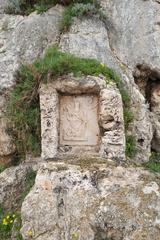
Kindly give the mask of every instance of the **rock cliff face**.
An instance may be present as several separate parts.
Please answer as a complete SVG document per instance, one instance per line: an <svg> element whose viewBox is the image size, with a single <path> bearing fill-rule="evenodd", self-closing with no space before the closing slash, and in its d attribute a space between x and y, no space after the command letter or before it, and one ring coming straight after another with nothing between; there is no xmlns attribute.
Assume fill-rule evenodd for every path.
<svg viewBox="0 0 160 240"><path fill-rule="evenodd" d="M0 112L0 157L1 161L5 158L10 156L14 152L15 148L10 138L4 129L7 129L7 124L5 120L5 104L7 92L11 89L14 84L15 79L14 76L15 72L22 63L30 63L38 57L42 55L45 48L51 44L57 43L59 36L59 21L61 17L62 11L62 7L56 7L41 15L34 14L34 13L27 17L6 15L7 14L0 14L0 107L1 105Z"/></svg>
<svg viewBox="0 0 160 240"><path fill-rule="evenodd" d="M60 32L59 25L65 7L58 5L41 14L33 13L28 16L5 15L4 10L7 4L8 0L0 0L0 163L7 162L15 151L14 143L8 133L8 123L6 117L6 103L8 95L15 83L15 73L21 64L25 63L29 64L44 54L46 48L56 43L62 51L72 53L78 56L94 58L116 71L121 78L131 98L131 109L134 114L134 121L130 124L128 132L136 138L137 151L131 162L139 162L148 161L152 149L160 153L160 26L160 0L100 0L102 10L107 17L103 22L96 16L89 17L79 19L75 17L73 23L67 32ZM47 162L42 164L38 172L35 185L25 200L22 207L22 227L21 231L24 239L47 240L150 240L160 240L160 176L139 168L115 166L113 162L102 164L92 164L92 166L76 164L72 158L72 164ZM16 205L18 191L23 189L24 177L28 168L22 165L16 168L11 168L0 174L0 204L5 202L5 208L12 201ZM112 95L108 95L108 99L112 99Z"/></svg>
<svg viewBox="0 0 160 240"><path fill-rule="evenodd" d="M141 70L137 69L137 66L145 66L150 72L149 81L154 78L154 81L159 82L159 53L160 49L159 42L160 37L159 26L159 11L160 5L158 1L145 1L133 0L128 3L128 1L105 1L101 0L101 4L104 12L107 16L105 23L96 18L79 20L75 18L75 20L69 32L60 35L59 28L59 23L62 13L62 7L58 6L41 15L38 15L34 13L27 17L17 16L9 16L3 13L0 16L1 21L0 26L0 53L1 57L0 64L0 69L1 103L4 102L5 94L6 90L13 86L14 82L14 74L20 63L30 62L42 54L47 46L51 44L58 43L63 51L67 51L80 56L94 57L104 63L116 70L121 77L126 86L132 99L132 107L135 117L134 122L130 128L130 130L136 138L139 151L135 159L139 161L147 160L152 146L154 150L159 151L159 126L157 117L154 110L148 109L148 99L141 93L141 89L139 85L135 83L134 76L141 76ZM0 152L0 157L8 156L14 151L14 147L3 130L2 137L3 141L0 141L0 149L7 149L4 154L4 150ZM7 1L0 1L1 11L2 12ZM1 119L3 114L3 106L0 112ZM2 123L0 127L4 128L4 120L1 120Z"/></svg>

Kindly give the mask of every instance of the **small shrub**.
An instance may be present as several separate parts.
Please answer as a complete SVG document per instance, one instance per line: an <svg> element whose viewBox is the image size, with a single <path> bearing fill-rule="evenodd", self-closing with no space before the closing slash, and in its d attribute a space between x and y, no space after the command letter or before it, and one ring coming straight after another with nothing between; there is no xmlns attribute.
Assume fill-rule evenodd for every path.
<svg viewBox="0 0 160 240"><path fill-rule="evenodd" d="M9 3L5 10L6 13L9 14L16 14L27 15L36 10L40 13L47 11L50 7L52 7L57 4L68 5L76 3L93 3L96 1L92 0L55 0L9 0Z"/></svg>
<svg viewBox="0 0 160 240"><path fill-rule="evenodd" d="M5 12L8 14L16 14L27 15L36 10L40 13L45 11L49 8L53 6L57 3L57 1L51 0L9 0L9 5L6 7Z"/></svg>
<svg viewBox="0 0 160 240"><path fill-rule="evenodd" d="M9 0L9 3L5 10L5 13L10 14L18 14L27 15L31 12L33 11L33 7L35 2L34 0L28 0L30 1L24 0Z"/></svg>
<svg viewBox="0 0 160 240"><path fill-rule="evenodd" d="M67 31L68 31L73 21L73 17L91 16L95 15L99 16L100 19L104 21L107 18L105 18L103 13L101 12L99 4L95 1L89 1L88 3L84 3L84 1L82 1L82 2L69 5L70 6L66 7L64 11L62 20L60 24L60 29L62 32Z"/></svg>

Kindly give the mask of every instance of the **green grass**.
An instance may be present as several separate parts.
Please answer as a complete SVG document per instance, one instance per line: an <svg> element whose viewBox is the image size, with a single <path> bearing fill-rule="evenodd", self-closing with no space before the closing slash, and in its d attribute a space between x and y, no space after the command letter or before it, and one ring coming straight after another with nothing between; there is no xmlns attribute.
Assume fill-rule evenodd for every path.
<svg viewBox="0 0 160 240"><path fill-rule="evenodd" d="M41 130L40 123L40 117L39 94L39 89L41 82L47 83L56 80L57 78L66 74L72 73L76 76L85 75L93 75L97 76L101 74L105 75L106 83L115 82L121 93L123 101L124 108L127 108L129 104L129 97L127 93L124 89L123 84L119 77L114 71L98 61L94 59L80 58L68 53L64 53L59 51L57 47L50 47L47 51L44 57L36 60L33 64L29 65L23 65L17 73L16 78L16 84L10 96L7 109L8 115L12 125L12 130L9 130L13 137L17 147L17 154L24 157L26 153L30 153L35 156L39 156L41 151L40 146L41 141L40 130Z"/></svg>
<svg viewBox="0 0 160 240"><path fill-rule="evenodd" d="M30 191L35 182L36 172L29 168L25 177L25 183L24 190L20 195L17 206L18 205L19 207L17 211L17 209L15 210L6 211L1 205L0 208L0 240L10 240L11 238L12 230L14 230L14 235L15 235L17 240L23 240L22 236L20 233L21 225L22 227L20 210L23 200L24 202L24 199Z"/></svg>
<svg viewBox="0 0 160 240"><path fill-rule="evenodd" d="M128 156L130 158L134 157L137 151L136 145L136 141L135 137L131 135L127 135L127 132L126 134L126 152L125 150L126 156Z"/></svg>
<svg viewBox="0 0 160 240"><path fill-rule="evenodd" d="M147 162L143 163L143 166L148 169L154 172L160 172L160 153L154 152L152 152L150 158L151 159Z"/></svg>
<svg viewBox="0 0 160 240"><path fill-rule="evenodd" d="M154 172L159 172L160 174L160 162L156 162L152 160L149 161L143 164L144 167Z"/></svg>
<svg viewBox="0 0 160 240"><path fill-rule="evenodd" d="M9 240L11 239L12 231L13 227L14 229L14 233L17 240L23 240L21 233L20 235L21 223L21 216L19 212L15 213L11 211L4 211L3 207L1 205L0 208L0 239L3 240Z"/></svg>
<svg viewBox="0 0 160 240"><path fill-rule="evenodd" d="M124 119L125 127L127 130L131 122L133 122L134 118L133 112L127 107L125 108L124 109Z"/></svg>
<svg viewBox="0 0 160 240"><path fill-rule="evenodd" d="M1 173L8 167L5 165L1 165L0 163L0 173Z"/></svg>
<svg viewBox="0 0 160 240"><path fill-rule="evenodd" d="M84 16L89 17L96 15L103 21L106 20L106 17L102 12L100 8L100 6L97 1L91 0L87 0L89 1L80 1L76 3L70 5L66 7L64 11L62 20L60 24L60 28L61 32L63 32L68 31L73 21L74 17L80 17Z"/></svg>
<svg viewBox="0 0 160 240"><path fill-rule="evenodd" d="M14 14L29 15L31 12L36 11L39 13L42 13L46 11L57 4L67 5L81 3L85 4L90 3L94 3L98 1L94 0L28 0L9 0L9 3L5 10L5 13L10 14Z"/></svg>

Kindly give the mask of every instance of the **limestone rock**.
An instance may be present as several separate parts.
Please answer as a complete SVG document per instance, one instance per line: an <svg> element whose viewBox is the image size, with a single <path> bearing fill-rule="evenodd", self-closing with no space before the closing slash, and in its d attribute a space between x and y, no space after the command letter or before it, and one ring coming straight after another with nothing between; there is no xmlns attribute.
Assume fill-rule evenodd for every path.
<svg viewBox="0 0 160 240"><path fill-rule="evenodd" d="M12 154L14 151L15 150L14 145L9 136L6 132L7 127L6 123L7 125L7 120L6 122L4 118L0 118L1 133L0 134L0 156L6 156Z"/></svg>
<svg viewBox="0 0 160 240"><path fill-rule="evenodd" d="M59 6L55 6L57 7L52 8L45 13L40 15L33 13L27 17L20 16L16 16L1 14L0 17L0 103L2 106L0 109L0 135L1 133L0 142L0 149L4 149L2 154L2 150L0 150L0 156L4 153L8 155L15 150L11 146L11 141L9 137L6 133L4 128L5 120L4 116L5 110L5 102L6 88L9 92L9 90L14 84L14 75L21 63L30 63L38 57L42 55L46 47L52 44L57 43L59 36L59 23L62 14L63 8ZM6 138L8 142L6 145Z"/></svg>
<svg viewBox="0 0 160 240"><path fill-rule="evenodd" d="M108 85L107 87L100 92L100 118L101 126L104 132L104 137L102 137L102 139L101 152L103 157L107 156L107 158L112 159L124 160L125 158L125 138L124 131L125 131L124 127L123 110L123 106L121 96L118 89L113 85Z"/></svg>
<svg viewBox="0 0 160 240"><path fill-rule="evenodd" d="M49 162L41 165L36 178L35 186L26 198L22 206L22 227L21 231L25 240L29 239L28 231L32 232L32 237L36 240L60 240L64 239L69 240L73 239L82 240L95 240L102 239L125 240L151 240L159 240L160 232L160 200L159 175L155 175L142 169L118 167L111 166L107 164L102 165L94 164L89 169L81 168L75 165L67 165L63 163L57 163Z"/></svg>
<svg viewBox="0 0 160 240"><path fill-rule="evenodd" d="M118 1L116 0L112 0L104 1L106 0L101 0L101 4L108 17L108 32L111 46L114 50L119 59L128 66L129 66L133 69L138 64L144 63L154 68L160 69L159 53L160 49L160 41L159 22L160 18L159 14L160 6L158 1L154 1L134 0L128 2L128 0L122 0Z"/></svg>
<svg viewBox="0 0 160 240"><path fill-rule="evenodd" d="M43 54L44 49L51 44L55 44L57 42L59 35L59 22L61 18L63 8L58 6L51 9L46 13L40 15L35 13L33 13L27 17L6 15L4 14L0 15L1 21L0 25L1 29L0 34L0 41L2 41L0 47L1 56L0 67L0 79L1 89L7 88L13 85L14 81L14 74L16 70L20 63L27 63L25 62L31 63L35 59Z"/></svg>
<svg viewBox="0 0 160 240"><path fill-rule="evenodd" d="M130 1L124 0L125 1L109 0L107 1L101 0L101 4L104 12L107 12L107 17L108 35L111 49L112 49L119 60L125 65L129 67L132 72L133 72L136 66L140 64L148 66L152 72L156 70L159 75L160 72L160 30L159 32L160 23L159 25L160 19L159 13L160 7L160 2L156 0L154 1L134 0ZM149 112L147 109L147 104L140 105L134 104L135 112L140 113L139 115L135 114L136 119L133 131L137 136L137 141L139 141L139 149L143 150L142 149L141 145L149 146L149 148L154 147L152 148L159 152L160 127L159 120L152 111L151 118ZM141 99L133 91L132 94L135 103L135 99ZM152 115L154 115L153 124L151 128ZM143 123L141 125L140 120L141 119ZM147 130L151 135L147 134ZM148 154L150 152L147 150ZM147 141L146 136L148 139ZM143 141L142 143L141 138ZM155 107L154 110L155 113Z"/></svg>
<svg viewBox="0 0 160 240"><path fill-rule="evenodd" d="M18 207L18 200L20 200L21 196L20 194L23 192L25 185L25 178L27 173L30 168L37 170L37 169L36 165L29 164L23 165L25 164L21 164L21 165L14 167L7 168L6 170L1 173L0 174L0 204L6 209L15 209Z"/></svg>
<svg viewBox="0 0 160 240"><path fill-rule="evenodd" d="M9 1L7 0L0 0L0 13L3 13L5 8L8 6Z"/></svg>
<svg viewBox="0 0 160 240"><path fill-rule="evenodd" d="M104 24L99 20L95 18L89 19L80 20L76 19L69 32L61 36L60 46L63 51L70 52L76 55L84 57L96 58L117 72L121 78L131 97L132 101L132 110L135 116L134 121L131 127L131 132L130 134L134 135L137 141L137 147L139 150L136 155L134 161L144 161L148 160L150 154L151 142L153 134L152 130L152 126L150 118L150 114L147 106L145 102L145 99L134 82L133 75L129 65L128 66L121 61L119 57L114 50L111 45L110 35L106 27L109 23ZM108 16L108 5L105 9ZM119 39L119 35L117 35L116 39ZM108 0L107 3L111 3ZM113 8L109 11L114 10ZM119 4L119 2L116 3Z"/></svg>

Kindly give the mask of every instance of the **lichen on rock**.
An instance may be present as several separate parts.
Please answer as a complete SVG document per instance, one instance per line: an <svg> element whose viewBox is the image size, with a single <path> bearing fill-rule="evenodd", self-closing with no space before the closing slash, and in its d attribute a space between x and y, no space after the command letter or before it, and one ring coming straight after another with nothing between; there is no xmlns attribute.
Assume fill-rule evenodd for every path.
<svg viewBox="0 0 160 240"><path fill-rule="evenodd" d="M111 166L108 164L94 164L88 168L81 168L77 165L73 165L62 163L53 163L52 162L42 164L38 172L35 185L25 200L22 206L22 220L23 226L21 231L23 235L24 239L29 239L27 232L32 229L34 239L38 240L51 239L73 239L72 237L75 233L79 240L85 239L90 240L107 239L122 240L133 239L158 240L160 233L159 223L160 219L160 208L159 203L160 199L159 186L159 177L149 172L142 169L136 169L132 167L128 168Z"/></svg>

